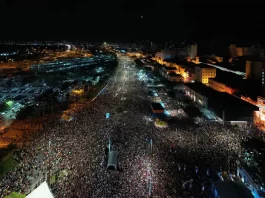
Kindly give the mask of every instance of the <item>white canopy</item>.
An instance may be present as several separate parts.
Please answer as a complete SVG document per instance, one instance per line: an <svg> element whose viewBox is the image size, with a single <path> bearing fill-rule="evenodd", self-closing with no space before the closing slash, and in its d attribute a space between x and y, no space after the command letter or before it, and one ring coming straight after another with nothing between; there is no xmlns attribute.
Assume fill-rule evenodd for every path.
<svg viewBox="0 0 265 198"><path fill-rule="evenodd" d="M28 198L54 198L54 197L51 192L46 182L46 181L41 184L27 196L25 197Z"/></svg>
<svg viewBox="0 0 265 198"><path fill-rule="evenodd" d="M118 159L118 152L116 151L111 151L109 154L109 156L107 166L107 170L109 167L113 167L117 170L118 167L117 166L118 161L117 163Z"/></svg>

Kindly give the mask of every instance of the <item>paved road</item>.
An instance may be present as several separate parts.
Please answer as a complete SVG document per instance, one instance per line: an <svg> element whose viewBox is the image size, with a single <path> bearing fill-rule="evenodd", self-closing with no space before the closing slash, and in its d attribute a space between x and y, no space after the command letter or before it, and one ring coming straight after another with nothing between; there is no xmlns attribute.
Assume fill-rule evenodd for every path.
<svg viewBox="0 0 265 198"><path fill-rule="evenodd" d="M26 96L30 97L34 96L38 96L42 93L11 93L7 92L7 93L0 92L0 95L9 96Z"/></svg>
<svg viewBox="0 0 265 198"><path fill-rule="evenodd" d="M113 149L119 151L119 164L122 170L122 171L112 179L118 180L115 187L112 183L108 184L113 193L116 192L119 198L118 194L128 190L126 197L131 197L132 193L137 197L146 197L148 194L148 182L147 177L150 181L150 172L151 166L159 159L152 159L148 154L149 147L146 138L152 137L152 133L155 129L153 124L147 125L145 118L151 112L147 89L137 78L138 69L131 65L135 65L134 61L127 57L119 57L119 65L112 78L111 78L108 86L102 97L106 97L108 101L108 105L106 108L105 112L101 112L103 117L107 111L111 114L110 119L103 123L102 128L108 128L108 132L107 137L111 138L113 145ZM104 178L109 178L109 172L104 172ZM111 197L116 197L112 193ZM158 174L151 174L153 176Z"/></svg>

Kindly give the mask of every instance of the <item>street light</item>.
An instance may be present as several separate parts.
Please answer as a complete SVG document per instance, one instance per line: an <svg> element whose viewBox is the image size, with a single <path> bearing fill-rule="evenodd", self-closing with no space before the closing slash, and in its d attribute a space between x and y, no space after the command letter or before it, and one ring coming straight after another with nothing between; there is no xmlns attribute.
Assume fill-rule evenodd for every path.
<svg viewBox="0 0 265 198"><path fill-rule="evenodd" d="M49 138L48 145L48 177L47 178L48 182L47 182L50 186L50 152L51 142Z"/></svg>
<svg viewBox="0 0 265 198"><path fill-rule="evenodd" d="M151 153L152 155L153 147L153 141L151 137L150 142L151 149Z"/></svg>

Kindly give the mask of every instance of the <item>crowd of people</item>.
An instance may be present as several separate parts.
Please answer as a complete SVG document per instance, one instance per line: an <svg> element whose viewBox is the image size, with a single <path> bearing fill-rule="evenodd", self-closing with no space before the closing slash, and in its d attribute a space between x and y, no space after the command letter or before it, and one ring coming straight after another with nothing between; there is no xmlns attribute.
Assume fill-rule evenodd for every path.
<svg viewBox="0 0 265 198"><path fill-rule="evenodd" d="M150 116L151 112L148 94L148 89L145 84L137 79L137 68L127 67L134 63L127 57L120 57L119 65L105 90L88 106L74 113L72 121L48 120L43 130L31 136L20 151L15 153L15 158L19 163L15 170L8 174L0 182L0 198L14 191L28 194L43 181L47 180L55 197L62 198L106 198L132 198L147 197L150 193L150 185L152 197L176 197L180 198L195 197L211 197L210 190L212 180L218 171L226 170L235 171L237 161L240 157L242 148L240 142L245 139L237 128L229 128L217 123L206 123L201 126L182 121L176 117L175 124L165 129L157 129L152 122L146 122L145 118ZM119 171L108 171L103 164L108 139L112 139L112 149L119 152ZM154 146L150 152L150 137ZM106 113L110 113L110 118L106 120Z"/></svg>

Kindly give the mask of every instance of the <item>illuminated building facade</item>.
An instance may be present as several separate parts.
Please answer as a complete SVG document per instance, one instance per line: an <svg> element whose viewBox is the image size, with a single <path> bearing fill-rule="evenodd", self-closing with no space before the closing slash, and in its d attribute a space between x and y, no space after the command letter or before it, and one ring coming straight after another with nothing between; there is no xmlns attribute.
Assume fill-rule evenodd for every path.
<svg viewBox="0 0 265 198"><path fill-rule="evenodd" d="M236 44L230 44L229 49L231 57L238 57L242 56L255 57L257 56L259 52L259 47L258 49L255 45L247 46L249 47L244 46L240 47L235 45Z"/></svg>
<svg viewBox="0 0 265 198"><path fill-rule="evenodd" d="M265 121L265 98L259 96L257 99L257 105L259 108L260 115L260 119Z"/></svg>
<svg viewBox="0 0 265 198"><path fill-rule="evenodd" d="M175 50L161 50L161 52L157 52L154 59L159 63L164 65L165 64L164 61L167 60L173 59L178 56L180 58L187 57L188 53L186 52L188 51L187 48L179 48Z"/></svg>
<svg viewBox="0 0 265 198"><path fill-rule="evenodd" d="M246 61L246 77L247 79L251 79L255 81L256 82L262 83L262 76L264 79L264 76L262 72L264 72L265 66L265 62L261 61Z"/></svg>
<svg viewBox="0 0 265 198"><path fill-rule="evenodd" d="M195 59L195 63L198 64L199 62L199 56L196 56Z"/></svg>
<svg viewBox="0 0 265 198"><path fill-rule="evenodd" d="M262 91L261 89L261 94L264 98L265 96L265 62L263 61L246 61L246 79L251 80L256 83L257 83L259 87L261 84Z"/></svg>
<svg viewBox="0 0 265 198"><path fill-rule="evenodd" d="M251 61L246 61L246 79L250 79L251 77Z"/></svg>
<svg viewBox="0 0 265 198"><path fill-rule="evenodd" d="M195 67L195 81L200 82L204 84L208 84L209 77L210 78L215 78L216 76L216 68L208 66L208 65L199 64L199 65Z"/></svg>
<svg viewBox="0 0 265 198"><path fill-rule="evenodd" d="M208 101L207 97L206 97L187 86L185 86L185 92L187 96L195 102L203 107L208 108Z"/></svg>
<svg viewBox="0 0 265 198"><path fill-rule="evenodd" d="M223 57L214 55L213 57L216 61L220 63L221 62L223 62Z"/></svg>
<svg viewBox="0 0 265 198"><path fill-rule="evenodd" d="M160 74L168 80L174 82L181 82L182 80L182 76L178 73L178 69L174 67L163 67L163 68L159 70Z"/></svg>
<svg viewBox="0 0 265 198"><path fill-rule="evenodd" d="M257 102L252 99L249 97L243 96L242 94L241 99L247 102L256 106L257 106Z"/></svg>
<svg viewBox="0 0 265 198"><path fill-rule="evenodd" d="M155 58L160 59L161 59L161 52L157 52L155 55Z"/></svg>
<svg viewBox="0 0 265 198"><path fill-rule="evenodd" d="M182 76L179 74L177 74L172 72L167 74L167 79L172 82L182 82L183 80L182 81Z"/></svg>
<svg viewBox="0 0 265 198"><path fill-rule="evenodd" d="M257 97L257 101L254 100L250 98L245 96L241 96L241 99L245 101L258 107L259 109L259 111L256 111L254 115L253 121L256 125L257 126L263 128L265 125L265 98L264 98L260 96Z"/></svg>
<svg viewBox="0 0 265 198"><path fill-rule="evenodd" d="M262 96L265 96L265 86L264 82L265 74L264 67L263 67L261 75L261 79L262 91Z"/></svg>

